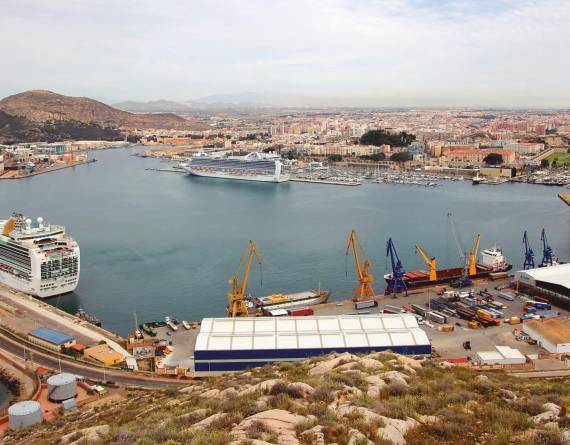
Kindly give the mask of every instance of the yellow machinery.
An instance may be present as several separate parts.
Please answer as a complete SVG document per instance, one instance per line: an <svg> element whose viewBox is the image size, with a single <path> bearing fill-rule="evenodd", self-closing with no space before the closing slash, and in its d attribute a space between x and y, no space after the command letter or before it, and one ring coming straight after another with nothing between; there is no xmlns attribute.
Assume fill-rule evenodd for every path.
<svg viewBox="0 0 570 445"><path fill-rule="evenodd" d="M235 274L229 278L229 283L232 287L231 291L228 294L228 316L231 317L249 316L249 312L245 300L245 292L253 258L255 257L257 263L261 265L261 260L254 242L250 240L248 244L246 255L241 257L241 259ZM238 275L244 266L245 261L245 266L240 284Z"/></svg>
<svg viewBox="0 0 570 445"><path fill-rule="evenodd" d="M432 281L436 281L437 279L437 262L435 257L429 258L427 254L422 250L420 246L416 244L415 247L416 250L420 255L423 259L426 264L429 268L429 280Z"/></svg>
<svg viewBox="0 0 570 445"><path fill-rule="evenodd" d="M355 230L352 230L349 235L346 249L345 256L349 256L350 249L352 246L359 281L359 285L354 290L353 301L362 301L373 300L375 297L375 293L372 284L374 277L369 271L372 264L367 258L361 244L356 235Z"/></svg>
<svg viewBox="0 0 570 445"><path fill-rule="evenodd" d="M9 236L15 227L15 222L14 218L11 218L5 223L3 231L3 236Z"/></svg>
<svg viewBox="0 0 570 445"><path fill-rule="evenodd" d="M476 265L477 257L477 253L479 248L480 242L480 234L477 234L474 239L473 242L471 250L469 254L469 275L471 276L476 275L477 271Z"/></svg>

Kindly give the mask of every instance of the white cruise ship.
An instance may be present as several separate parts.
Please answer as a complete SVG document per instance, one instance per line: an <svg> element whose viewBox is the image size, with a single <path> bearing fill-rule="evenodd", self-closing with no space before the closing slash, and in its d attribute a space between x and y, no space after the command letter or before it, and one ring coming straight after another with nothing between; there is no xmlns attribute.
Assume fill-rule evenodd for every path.
<svg viewBox="0 0 570 445"><path fill-rule="evenodd" d="M226 157L221 155L200 153L193 156L190 162L179 164L183 169L192 175L226 179L232 179L252 181L271 182L276 182L276 183L289 181L290 175L282 172L282 163L279 155L256 152L252 152L245 156L230 156Z"/></svg>
<svg viewBox="0 0 570 445"><path fill-rule="evenodd" d="M0 221L0 283L22 292L41 298L45 298L70 292L77 287L80 271L80 252L78 244L70 237L65 234L65 227L46 224L40 216L34 223L20 214L14 213L10 219Z"/></svg>

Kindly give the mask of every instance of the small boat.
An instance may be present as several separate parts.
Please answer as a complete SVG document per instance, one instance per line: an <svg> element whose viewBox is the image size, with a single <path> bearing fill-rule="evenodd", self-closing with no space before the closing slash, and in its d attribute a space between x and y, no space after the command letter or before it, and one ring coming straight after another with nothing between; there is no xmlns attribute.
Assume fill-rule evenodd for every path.
<svg viewBox="0 0 570 445"><path fill-rule="evenodd" d="M76 313L75 316L96 326L101 326L101 319L97 316L87 313L84 309L80 307Z"/></svg>
<svg viewBox="0 0 570 445"><path fill-rule="evenodd" d="M165 316L165 321L166 325L172 329L173 331L177 331L178 330L178 326L174 323L173 319L169 316Z"/></svg>
<svg viewBox="0 0 570 445"><path fill-rule="evenodd" d="M187 330L190 330L191 328L190 324L185 320L183 320L182 323L183 327Z"/></svg>

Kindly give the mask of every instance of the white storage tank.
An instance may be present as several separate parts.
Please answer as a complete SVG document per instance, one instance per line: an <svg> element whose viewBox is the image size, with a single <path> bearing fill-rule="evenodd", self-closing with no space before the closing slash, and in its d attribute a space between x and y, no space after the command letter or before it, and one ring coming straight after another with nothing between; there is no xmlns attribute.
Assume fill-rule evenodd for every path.
<svg viewBox="0 0 570 445"><path fill-rule="evenodd" d="M23 401L15 403L8 408L9 422L9 427L12 429L16 429L25 428L41 422L42 420L42 416L40 402L30 400L28 401Z"/></svg>
<svg viewBox="0 0 570 445"><path fill-rule="evenodd" d="M48 400L55 402L59 402L76 397L77 393L77 389L76 376L68 373L63 373L54 375L48 378L47 382L48 386Z"/></svg>

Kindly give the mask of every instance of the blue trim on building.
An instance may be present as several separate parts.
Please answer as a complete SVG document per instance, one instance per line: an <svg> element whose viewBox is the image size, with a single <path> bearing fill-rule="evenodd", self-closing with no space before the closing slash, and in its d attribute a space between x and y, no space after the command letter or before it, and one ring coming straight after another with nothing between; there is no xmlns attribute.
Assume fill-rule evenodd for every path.
<svg viewBox="0 0 570 445"><path fill-rule="evenodd" d="M235 371L255 367L263 366L267 364L273 363L277 360L283 361L308 358L328 354L332 352L342 353L347 352L357 354L386 351L389 350L395 353L406 355L430 355L432 351L431 345L416 345L412 346L372 347L344 348L304 349L260 350L222 351L195 351L194 355L195 359L195 370L199 372L218 371ZM242 362L238 361L227 362L223 360L241 360L259 359L255 361Z"/></svg>

